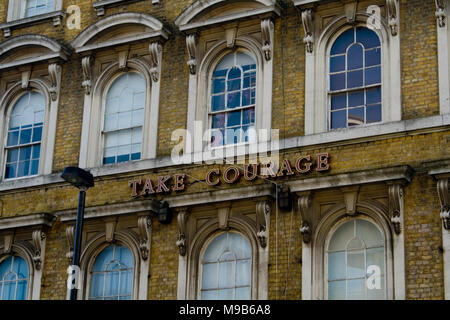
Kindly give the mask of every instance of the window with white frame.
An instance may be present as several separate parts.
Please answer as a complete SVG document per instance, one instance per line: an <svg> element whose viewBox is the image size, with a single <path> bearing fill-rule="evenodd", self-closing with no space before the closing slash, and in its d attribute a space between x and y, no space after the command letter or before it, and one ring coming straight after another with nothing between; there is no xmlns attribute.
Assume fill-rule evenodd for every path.
<svg viewBox="0 0 450 320"><path fill-rule="evenodd" d="M212 132L211 143L212 147L234 144L252 141L252 131L255 127L256 78L256 63L254 59L246 53L239 51L228 54L220 60L212 75L211 84L211 98L209 114Z"/></svg>
<svg viewBox="0 0 450 320"><path fill-rule="evenodd" d="M326 273L325 282L325 287L326 297L331 300L383 300L387 299L386 272L386 243L385 238L382 232L374 223L364 219L351 219L341 224L332 234L325 248L325 267Z"/></svg>
<svg viewBox="0 0 450 320"><path fill-rule="evenodd" d="M25 300L27 297L27 290L29 279L29 271L28 266L25 260L18 256L9 256L0 263L0 300Z"/></svg>
<svg viewBox="0 0 450 320"><path fill-rule="evenodd" d="M235 232L224 232L215 237L210 243L208 243L206 249L201 257L201 267L200 298L204 300L214 300L218 299L223 300L251 300L252 259L252 251L250 243L243 235Z"/></svg>
<svg viewBox="0 0 450 320"><path fill-rule="evenodd" d="M142 150L142 131L144 119L144 114L146 90L146 83L144 78L137 73L133 72L128 72L119 76L111 85L106 96L103 134L104 138L104 147L103 164L108 164L124 162L140 159Z"/></svg>
<svg viewBox="0 0 450 320"><path fill-rule="evenodd" d="M45 103L45 99L43 95L35 91L31 91L21 96L14 106L9 118L9 123L7 136L6 151L5 179L10 179L36 175L38 174L41 149L42 134L44 123Z"/></svg>
<svg viewBox="0 0 450 320"><path fill-rule="evenodd" d="M55 0L26 0L26 3L24 9L24 13L23 17L29 17L54 11L55 9Z"/></svg>
<svg viewBox="0 0 450 320"><path fill-rule="evenodd" d="M344 128L359 125L374 123L378 123L382 121L382 100L381 47L381 43L379 38L375 32L365 27L353 27L343 32L334 42L331 48L329 64L329 77L330 129Z"/></svg>
<svg viewBox="0 0 450 320"><path fill-rule="evenodd" d="M89 295L89 300L131 300L133 295L134 258L131 252L127 247L113 244L102 250L97 256L90 272Z"/></svg>

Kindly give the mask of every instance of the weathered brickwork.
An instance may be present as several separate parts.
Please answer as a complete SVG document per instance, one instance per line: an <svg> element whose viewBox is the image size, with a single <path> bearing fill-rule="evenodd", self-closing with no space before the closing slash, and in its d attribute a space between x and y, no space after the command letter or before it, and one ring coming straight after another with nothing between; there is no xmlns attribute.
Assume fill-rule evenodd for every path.
<svg viewBox="0 0 450 320"><path fill-rule="evenodd" d="M281 156L293 162L301 155L328 152L331 157L331 171L327 173L312 172L298 179L408 165L417 171L411 183L404 187L404 224L406 267L406 299L444 299L442 254L439 248L442 243L439 199L436 190L436 182L422 170L422 163L450 158L450 130L441 128L309 146L283 151ZM439 114L438 76L435 9L434 1L400 0L401 15L402 119L416 119ZM174 21L194 0L173 1L163 0L157 5L152 5L151 0L147 0L106 9L106 15L127 11L148 13L163 22L172 33L168 41L163 43L157 157L169 156L176 142L171 141L172 131L186 127L189 83L189 70L185 36L177 30ZM304 34L300 14L290 1L281 1L283 9L281 17L274 21L272 128L279 129L281 139L304 135L305 80L305 55ZM301 217L297 210L287 211L277 210L273 202L270 217L268 299L301 299L302 286ZM80 55L73 54L63 66L52 172L58 173L68 166L77 166L80 154L80 140L82 127L84 90L80 85L83 80ZM213 189L204 183L206 172L212 168L226 166L187 165L176 167L141 171L96 178L95 187L87 191L86 206L92 207L133 202L129 181L141 178L186 173L189 183L184 194L195 194L204 191L219 190L266 183L261 180L251 182L241 181L235 185L222 184ZM160 224L153 218L149 259L148 299L177 299L179 252L176 242L178 235L176 216L169 225ZM77 208L77 190L62 183L0 192L0 214L1 218L44 213L58 213ZM67 261L66 254L69 249L65 234L66 225L58 218L47 232L44 269L41 287L41 299L66 299ZM43 34L67 45L83 30L100 19L96 14L90 0L63 0L63 10L73 4L81 8L81 30L69 30L64 24L54 28L50 20L30 27L13 29L12 36L32 33ZM6 20L8 0L0 0L0 23ZM278 178L280 184L288 178ZM1 42L6 39L0 34ZM159 201L165 197L158 195Z"/></svg>

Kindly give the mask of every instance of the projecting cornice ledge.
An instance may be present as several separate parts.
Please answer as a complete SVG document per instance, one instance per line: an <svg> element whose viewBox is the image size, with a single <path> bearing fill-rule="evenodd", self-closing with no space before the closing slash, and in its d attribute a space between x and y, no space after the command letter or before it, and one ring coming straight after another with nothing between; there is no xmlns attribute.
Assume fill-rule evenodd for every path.
<svg viewBox="0 0 450 320"><path fill-rule="evenodd" d="M5 230L9 229L29 227L40 226L46 226L51 227L55 219L55 216L47 213L42 213L36 214L21 216L9 217L4 217L0 218L0 230Z"/></svg>
<svg viewBox="0 0 450 320"><path fill-rule="evenodd" d="M289 186L291 192L298 192L316 190L365 184L385 182L393 182L393 181L406 183L410 182L414 174L414 170L409 166L405 165L406 166L400 166L378 169L361 171L314 178L292 181L287 183Z"/></svg>

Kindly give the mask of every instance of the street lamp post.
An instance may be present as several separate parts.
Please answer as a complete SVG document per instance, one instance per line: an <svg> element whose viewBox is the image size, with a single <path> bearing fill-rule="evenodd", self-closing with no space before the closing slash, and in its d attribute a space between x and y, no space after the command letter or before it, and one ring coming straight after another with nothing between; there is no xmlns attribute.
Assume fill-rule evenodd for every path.
<svg viewBox="0 0 450 320"><path fill-rule="evenodd" d="M80 168L76 167L66 167L63 171L61 175L63 179L79 189L79 198L78 202L77 211L75 233L74 245L73 250L73 260L72 265L80 268L80 260L81 244L83 223L86 193L87 189L94 186L94 182L93 175L89 172ZM76 287L71 289L70 300L77 300L77 293L78 289Z"/></svg>

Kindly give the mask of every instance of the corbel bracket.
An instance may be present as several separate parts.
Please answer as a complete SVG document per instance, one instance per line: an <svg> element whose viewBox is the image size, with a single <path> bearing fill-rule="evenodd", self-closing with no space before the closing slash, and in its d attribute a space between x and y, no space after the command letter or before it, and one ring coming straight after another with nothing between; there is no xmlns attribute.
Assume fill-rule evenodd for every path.
<svg viewBox="0 0 450 320"><path fill-rule="evenodd" d="M265 19L261 21L262 41L262 49L264 53L265 58L267 61L271 60L272 56L273 38L273 31L274 25L271 19Z"/></svg>
<svg viewBox="0 0 450 320"><path fill-rule="evenodd" d="M450 206L449 183L449 179L447 176L446 178L442 178L438 179L437 185L437 189L441 206L440 218L442 219L443 225L446 230L450 230Z"/></svg>
<svg viewBox="0 0 450 320"><path fill-rule="evenodd" d="M92 86L92 64L93 60L92 56L89 55L82 58L82 63L83 79L82 86L84 87L86 95L90 95Z"/></svg>
<svg viewBox="0 0 450 320"><path fill-rule="evenodd" d="M160 69L161 57L162 47L160 43L158 42L152 42L149 46L150 59L151 63L151 67L150 72L152 79L153 82L158 82L160 77Z"/></svg>
<svg viewBox="0 0 450 320"><path fill-rule="evenodd" d="M389 195L389 217L392 224L395 232L398 236L401 232L401 218L403 198L403 187L401 183L397 183L393 184L390 184L388 189Z"/></svg>
<svg viewBox="0 0 450 320"><path fill-rule="evenodd" d="M150 235L150 230L152 223L151 216L140 216L138 219L139 244L139 248L141 256L143 260L147 260L148 258L149 249Z"/></svg>
<svg viewBox="0 0 450 320"><path fill-rule="evenodd" d="M256 216L257 232L257 236L260 242L261 247L264 248L267 246L267 242L269 235L270 210L270 202L267 200L257 202L256 207Z"/></svg>
<svg viewBox="0 0 450 320"><path fill-rule="evenodd" d="M66 254L66 258L67 258L70 265L72 264L73 258L73 254L75 235L75 226L73 225L69 225L71 226L66 227L66 232L65 230L66 235L67 243L68 241L69 250Z"/></svg>
<svg viewBox="0 0 450 320"><path fill-rule="evenodd" d="M178 238L176 242L176 246L177 245L179 249L179 253L181 256L185 256L187 251L187 223L189 211L188 207L184 207L182 208L178 208L177 210L177 214L178 234Z"/></svg>
<svg viewBox="0 0 450 320"><path fill-rule="evenodd" d="M50 94L52 101L56 101L58 97L59 87L60 77L61 71L61 67L59 64L55 63L51 63L48 67L49 76L51 84L50 90Z"/></svg>
<svg viewBox="0 0 450 320"><path fill-rule="evenodd" d="M312 216L311 209L312 201L312 197L311 193L302 194L298 195L298 199L297 201L302 220L302 225L300 229L300 232L302 235L303 242L307 244L311 242L312 234Z"/></svg>
<svg viewBox="0 0 450 320"><path fill-rule="evenodd" d="M22 71L21 76L21 86L23 90L28 90L29 86L30 79L31 75L31 69L26 70Z"/></svg>
<svg viewBox="0 0 450 320"><path fill-rule="evenodd" d="M435 0L436 6L436 10L435 14L439 27L444 27L446 23L446 17L447 15L445 5L445 0Z"/></svg>
<svg viewBox="0 0 450 320"><path fill-rule="evenodd" d="M187 63L189 68L190 74L194 75L196 74L197 64L197 39L198 39L196 34L188 34L186 38L186 42L189 58L188 62Z"/></svg>
<svg viewBox="0 0 450 320"><path fill-rule="evenodd" d="M346 212L348 215L352 215L352 216L356 214L356 205L358 197L359 191L359 186L353 186L349 187L342 187L341 190L342 191L344 195L344 199L346 207Z"/></svg>
<svg viewBox="0 0 450 320"><path fill-rule="evenodd" d="M36 269L40 271L42 264L42 257L41 253L42 253L43 242L46 236L44 232L41 230L34 230L32 234L32 242L34 247L34 251L33 260L35 264Z"/></svg>
<svg viewBox="0 0 450 320"><path fill-rule="evenodd" d="M303 43L306 45L306 49L308 53L312 53L313 52L314 44L314 23L313 25L314 14L313 9L309 8L310 9L306 9L301 12L302 22L305 35L303 39Z"/></svg>
<svg viewBox="0 0 450 320"><path fill-rule="evenodd" d="M386 0L387 11L387 15L389 26L391 30L391 35L393 36L397 36L398 32L398 20L399 4L398 0Z"/></svg>

